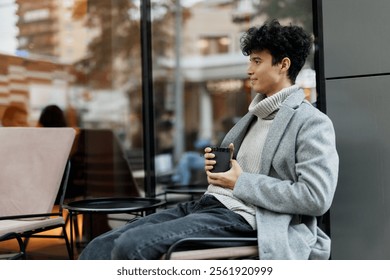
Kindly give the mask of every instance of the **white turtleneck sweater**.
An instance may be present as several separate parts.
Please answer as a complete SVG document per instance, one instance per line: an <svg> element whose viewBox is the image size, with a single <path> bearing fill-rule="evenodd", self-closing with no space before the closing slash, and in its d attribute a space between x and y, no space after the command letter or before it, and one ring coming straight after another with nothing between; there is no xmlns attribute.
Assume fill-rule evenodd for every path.
<svg viewBox="0 0 390 280"><path fill-rule="evenodd" d="M281 105L290 94L298 89L298 86L294 85L284 89L269 97L262 94L257 94L249 106L249 112L255 115L257 118L251 125L241 145L237 155L237 161L244 172L251 173L259 173L260 169L262 152L269 129L277 112ZM239 214L256 230L255 213L255 207L237 198L233 194L233 190L216 186L210 184L206 193L214 196L229 209Z"/></svg>

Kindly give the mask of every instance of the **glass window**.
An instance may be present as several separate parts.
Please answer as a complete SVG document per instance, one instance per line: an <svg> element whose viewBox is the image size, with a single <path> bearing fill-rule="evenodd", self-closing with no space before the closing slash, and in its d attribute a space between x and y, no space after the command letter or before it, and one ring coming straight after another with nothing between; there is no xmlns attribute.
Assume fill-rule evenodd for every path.
<svg viewBox="0 0 390 280"><path fill-rule="evenodd" d="M7 106L14 105L20 107L28 113L28 126L36 126L43 108L53 103L62 109L67 118L68 125L82 129L111 131L120 144L134 172L141 191L143 187L144 149L141 43L141 0L67 0L61 1L12 0L0 6L2 17L2 26L7 26L1 48L11 47L1 55L0 64L0 118ZM260 25L270 18L277 18L283 23L297 23L312 31L312 0L151 0L152 31L150 35L152 40L151 54L153 71L154 131L156 156L163 155L171 160L168 171L173 172L184 152L194 151L199 153L205 145L218 145L223 137L236 121L246 113L253 94L248 84L246 71L248 58L242 55L239 45L240 35L252 25ZM308 100L314 103L316 99L314 60L312 55L296 81L306 90ZM168 177L158 178L159 183L172 179ZM11 44L6 42L9 35Z"/></svg>
<svg viewBox="0 0 390 280"><path fill-rule="evenodd" d="M114 195L143 195L143 138L140 39L140 12L139 1L83 0L70 0L62 1L10 0L0 4L0 11L8 31L11 26L16 30L11 34L1 33L15 44L0 53L0 119L8 107L17 107L27 114L27 127L46 126L40 119L48 106L57 106L65 117L67 125L77 128L79 145L76 145L71 158L78 162L72 165L72 171L82 166L95 169L75 172L72 183L80 187L72 192L78 195L95 195L94 191ZM133 187L131 178L125 176L122 158L133 170L138 189ZM83 154L90 154L79 161ZM86 189L93 185L95 190ZM3 49L7 44L2 44Z"/></svg>
<svg viewBox="0 0 390 280"><path fill-rule="evenodd" d="M184 153L192 151L202 153L204 144L218 145L228 130L247 112L253 93L248 85L246 70L248 58L241 53L239 41L243 32L253 25L262 25L267 19L276 18L283 24L291 22L303 25L308 32L312 32L312 13L311 0L264 0L220 1L183 0L179 1L154 1L152 12L160 16L153 17L153 71L155 89L154 93L157 134L156 139L157 154L172 153L173 166L177 167ZM313 56L311 56L297 80L307 94L307 99L312 102L316 101L315 78ZM170 120L170 125L164 125L166 118Z"/></svg>
<svg viewBox="0 0 390 280"><path fill-rule="evenodd" d="M38 10L27 11L24 15L23 20L26 22L28 22L42 20L46 19L50 17L50 13L48 9L36 9Z"/></svg>
<svg viewBox="0 0 390 280"><path fill-rule="evenodd" d="M229 49L230 41L228 37L226 36L204 36L199 39L198 44L202 55L206 55L222 53L227 53Z"/></svg>

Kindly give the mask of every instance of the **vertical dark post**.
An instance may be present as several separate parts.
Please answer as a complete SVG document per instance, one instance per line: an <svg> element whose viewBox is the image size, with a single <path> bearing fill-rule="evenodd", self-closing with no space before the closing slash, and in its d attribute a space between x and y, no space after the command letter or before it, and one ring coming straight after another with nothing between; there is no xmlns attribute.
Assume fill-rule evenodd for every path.
<svg viewBox="0 0 390 280"><path fill-rule="evenodd" d="M326 113L326 96L324 61L323 29L323 21L322 4L322 0L312 0L313 22L313 31L315 39L315 52L314 57L316 76L316 84L318 96L317 97L317 108L322 112ZM319 225L329 236L331 235L330 214L330 209L325 214L318 218Z"/></svg>
<svg viewBox="0 0 390 280"><path fill-rule="evenodd" d="M144 177L145 193L145 197L155 197L155 169L154 160L155 156L154 135L154 113L153 90L152 63L151 40L151 5L150 0L143 0L141 3L141 44L142 66L142 82L143 116L143 132L144 154L144 159L145 179Z"/></svg>
<svg viewBox="0 0 390 280"><path fill-rule="evenodd" d="M175 133L174 138L175 142L174 149L174 159L177 163L179 161L181 156L184 151L185 136L184 125L184 111L183 100L184 96L183 83L183 78L181 66L181 56L182 34L182 13L181 0L176 0L175 5L176 9L175 14Z"/></svg>
<svg viewBox="0 0 390 280"><path fill-rule="evenodd" d="M315 39L315 50L314 59L316 75L316 84L318 96L317 97L317 108L322 112L326 113L325 77L324 63L324 59L323 30L323 23L322 4L322 0L312 0L313 22L313 31Z"/></svg>

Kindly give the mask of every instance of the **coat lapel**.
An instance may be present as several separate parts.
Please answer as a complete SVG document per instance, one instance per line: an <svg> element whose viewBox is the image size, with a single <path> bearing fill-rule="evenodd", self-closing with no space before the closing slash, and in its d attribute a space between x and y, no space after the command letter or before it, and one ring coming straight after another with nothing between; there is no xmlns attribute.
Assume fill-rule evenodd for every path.
<svg viewBox="0 0 390 280"><path fill-rule="evenodd" d="M298 90L297 92L290 95L281 106L279 111L276 115L268 134L262 154L261 174L268 174L270 170L273 157L274 157L276 150L285 131L295 111L303 101L305 97L303 90ZM234 153L233 158L237 158L237 154L249 127L256 117L251 113L247 113L227 134L221 144L222 147L228 147L229 143L234 143Z"/></svg>
<svg viewBox="0 0 390 280"><path fill-rule="evenodd" d="M303 90L299 90L299 91L290 95L281 106L279 111L276 115L270 128L265 144L263 148L260 174L269 174L273 158L288 124L293 116L297 107L302 103L305 97Z"/></svg>
<svg viewBox="0 0 390 280"><path fill-rule="evenodd" d="M233 158L237 158L237 154L243 140L250 125L255 118L254 114L248 113L243 117L237 123L227 134L221 144L222 147L228 147L229 144L232 143L234 144L234 151Z"/></svg>

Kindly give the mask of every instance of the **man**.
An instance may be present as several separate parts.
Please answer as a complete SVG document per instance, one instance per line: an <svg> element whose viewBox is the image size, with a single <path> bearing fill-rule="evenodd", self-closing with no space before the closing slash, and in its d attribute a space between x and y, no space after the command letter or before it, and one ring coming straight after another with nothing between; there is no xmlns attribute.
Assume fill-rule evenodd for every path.
<svg viewBox="0 0 390 280"><path fill-rule="evenodd" d="M337 182L338 172L338 156L336 151L334 130L330 119L305 100L303 91L293 84L297 75L303 66L311 47L311 37L298 26L281 26L275 19L259 28L253 27L242 36L241 45L244 55L249 55L250 59L248 74L254 91L258 92L249 107L249 111L232 129L226 136L221 145L230 147L233 154L230 170L220 173L211 172L216 162L210 148L205 149L205 168L210 184L206 193L199 201L181 204L174 208L156 213L102 235L91 242L81 254L80 259L158 259L176 241L185 237L230 237L258 235L260 259L328 259L330 252L330 239L317 225L316 217L325 213L331 205Z"/></svg>

